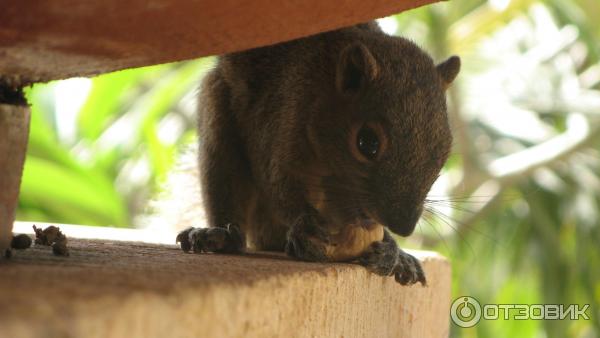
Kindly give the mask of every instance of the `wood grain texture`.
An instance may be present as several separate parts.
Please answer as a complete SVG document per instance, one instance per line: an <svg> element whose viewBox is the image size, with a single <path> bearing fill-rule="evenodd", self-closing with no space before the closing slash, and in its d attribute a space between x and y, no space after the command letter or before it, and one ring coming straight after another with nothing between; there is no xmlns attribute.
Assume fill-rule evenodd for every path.
<svg viewBox="0 0 600 338"><path fill-rule="evenodd" d="M3 254L5 249L9 247L12 236L12 231L19 191L28 138L30 112L28 107L0 104L0 255Z"/></svg>
<svg viewBox="0 0 600 338"><path fill-rule="evenodd" d="M175 246L104 240L70 240L70 257L55 257L49 247L36 247L16 252L12 259L0 263L0 307L3 311L0 317L0 337L284 337L448 337L450 292L450 266L444 258L432 252L413 252L423 263L429 282L427 287L420 286L402 287L392 279L368 273L363 267L351 264L321 264L292 261L282 255L262 253L240 256L205 254L185 254Z"/></svg>
<svg viewBox="0 0 600 338"><path fill-rule="evenodd" d="M34 0L8 0L2 2L0 13L0 75L17 82L42 81L78 76L87 76L132 67L136 67L226 53L271 44L354 24L389 15L437 1L433 0L348 0L332 1L314 0L292 1L188 0L184 1L166 0L95 0L91 1L67 0L38 1Z"/></svg>

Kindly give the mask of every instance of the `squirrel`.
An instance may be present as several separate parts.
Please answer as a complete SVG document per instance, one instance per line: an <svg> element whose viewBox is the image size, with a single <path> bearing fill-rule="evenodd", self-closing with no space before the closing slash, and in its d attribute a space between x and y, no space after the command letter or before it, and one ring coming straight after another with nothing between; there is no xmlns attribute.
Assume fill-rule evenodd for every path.
<svg viewBox="0 0 600 338"><path fill-rule="evenodd" d="M297 259L320 262L355 259L373 273L393 277L402 285L427 282L419 261L398 247L390 232L406 237L412 233L421 214L426 196L449 155L452 139L447 114L445 91L459 73L460 59L454 55L436 66L427 53L405 38L387 35L372 21L287 42L219 56L216 66L206 76L200 89L198 115L200 180L208 228L189 228L179 233L177 239L184 251L227 253L243 253L247 245L255 250L282 251ZM333 258L332 248L356 245L360 247Z"/></svg>

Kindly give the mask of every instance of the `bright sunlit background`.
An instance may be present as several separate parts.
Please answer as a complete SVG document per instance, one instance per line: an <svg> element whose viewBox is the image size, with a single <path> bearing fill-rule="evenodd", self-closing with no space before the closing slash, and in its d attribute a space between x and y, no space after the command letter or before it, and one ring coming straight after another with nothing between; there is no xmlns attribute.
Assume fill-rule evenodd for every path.
<svg viewBox="0 0 600 338"><path fill-rule="evenodd" d="M449 112L455 138L454 153L431 193L423 219L413 237L399 240L407 247L437 250L451 259L453 270L453 296L471 295L483 303L590 304L590 320L522 321L485 321L470 329L451 328L454 337L600 337L600 229L599 218L600 192L600 0L459 0L429 6L379 21L387 33L407 36L430 52L438 62L453 54L461 55L463 67L456 83L448 90ZM160 192L181 153L195 143L195 96L199 80L214 61L210 57L194 61L124 71L88 79L73 79L35 86L26 93L32 105L31 131L17 218L22 221L38 221L124 227L145 226L151 199L160 199Z"/></svg>

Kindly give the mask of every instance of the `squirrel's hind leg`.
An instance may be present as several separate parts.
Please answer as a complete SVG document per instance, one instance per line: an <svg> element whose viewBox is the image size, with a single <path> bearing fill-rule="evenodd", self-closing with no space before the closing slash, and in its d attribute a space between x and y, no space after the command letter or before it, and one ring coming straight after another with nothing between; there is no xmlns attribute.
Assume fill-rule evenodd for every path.
<svg viewBox="0 0 600 338"><path fill-rule="evenodd" d="M222 75L220 69L216 68L206 76L203 82L199 98L198 123L199 145L199 171L203 202L207 218L208 228L189 228L178 234L177 239L184 251L205 252L234 253L244 252L246 246L245 237L239 225L242 219L246 201L249 194L248 189L250 180L248 163L244 154L231 105L230 89Z"/></svg>

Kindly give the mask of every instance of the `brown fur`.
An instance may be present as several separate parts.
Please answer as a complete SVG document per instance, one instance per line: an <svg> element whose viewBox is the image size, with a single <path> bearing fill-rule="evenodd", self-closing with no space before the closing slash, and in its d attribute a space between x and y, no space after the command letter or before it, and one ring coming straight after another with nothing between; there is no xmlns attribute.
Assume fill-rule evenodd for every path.
<svg viewBox="0 0 600 338"><path fill-rule="evenodd" d="M372 22L267 47L222 56L203 83L199 103L199 158L203 195L209 226L222 227L230 223L238 223L252 247L262 250L284 250L288 229L304 215L317 213L320 227L333 230L357 224L357 220L368 218L386 226L399 235L410 235L421 213L423 201L449 154L452 139L447 119L444 91L457 74L460 66L458 58L454 57L437 67L426 53L406 39L386 35ZM374 161L359 161L351 148L350 131L367 122L380 125L386 137L385 151Z"/></svg>

